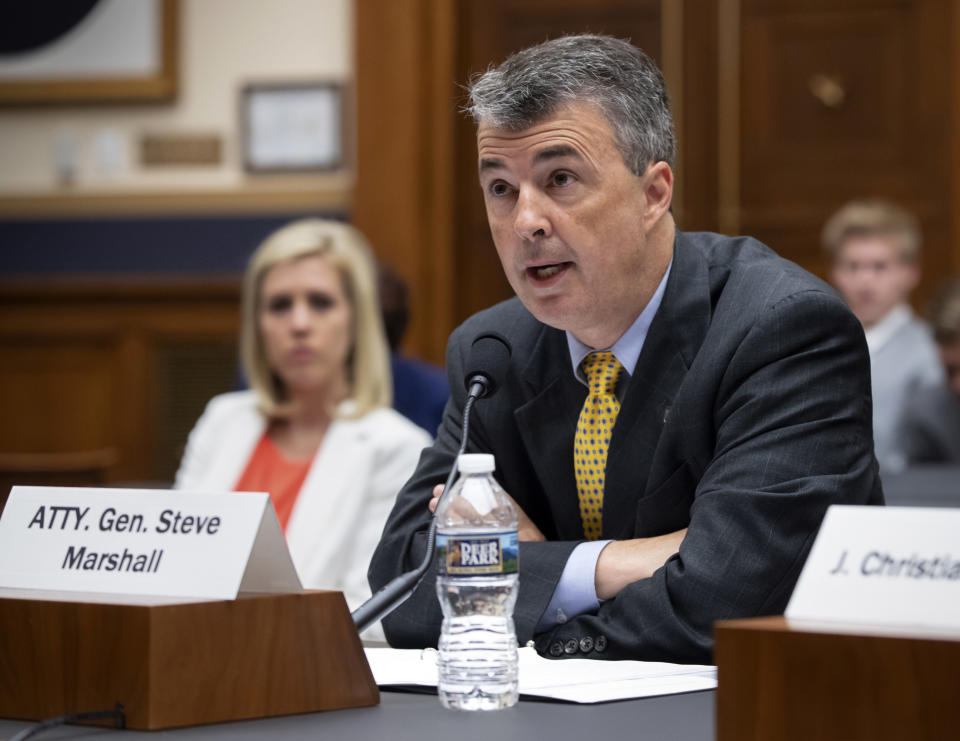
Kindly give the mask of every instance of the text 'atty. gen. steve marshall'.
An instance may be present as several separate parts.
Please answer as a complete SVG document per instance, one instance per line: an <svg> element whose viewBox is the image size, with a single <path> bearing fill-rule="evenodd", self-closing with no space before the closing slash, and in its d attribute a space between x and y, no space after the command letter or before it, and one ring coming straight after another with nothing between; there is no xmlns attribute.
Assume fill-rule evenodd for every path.
<svg viewBox="0 0 960 741"><path fill-rule="evenodd" d="M217 515L199 515L185 514L179 510L165 509L159 515L156 522L147 522L143 514L118 512L114 507L107 507L97 516L91 516L91 507L46 505L39 505L27 528L54 530L90 531L92 527L102 532L136 534L153 532L157 534L205 536L215 535L220 530L221 518ZM118 551L94 551L83 545L68 545L61 566L65 570L148 572L158 572L164 551L161 547L148 551L131 550L126 547Z"/></svg>

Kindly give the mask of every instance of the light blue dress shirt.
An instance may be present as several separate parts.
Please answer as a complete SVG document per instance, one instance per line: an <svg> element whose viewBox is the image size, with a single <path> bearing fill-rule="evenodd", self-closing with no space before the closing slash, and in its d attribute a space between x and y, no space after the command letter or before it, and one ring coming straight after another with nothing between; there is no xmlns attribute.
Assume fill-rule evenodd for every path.
<svg viewBox="0 0 960 741"><path fill-rule="evenodd" d="M600 553L610 540L581 542L570 554L551 600L536 627L537 632L545 631L579 614L596 610L601 603L596 594L595 577L596 564ZM630 327L611 348L601 348L611 351L624 369L618 382L616 392L622 403L630 378L634 371L652 321L661 304L672 262L672 260L649 303ZM588 385L580 366L586 355L599 349L589 347L567 332L568 347L574 373L581 383Z"/></svg>

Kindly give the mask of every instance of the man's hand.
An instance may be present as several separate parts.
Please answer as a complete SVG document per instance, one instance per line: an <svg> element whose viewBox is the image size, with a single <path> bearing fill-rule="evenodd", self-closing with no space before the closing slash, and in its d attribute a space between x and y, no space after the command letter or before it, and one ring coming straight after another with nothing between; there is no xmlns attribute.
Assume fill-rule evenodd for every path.
<svg viewBox="0 0 960 741"><path fill-rule="evenodd" d="M546 539L535 524L508 494L504 492L514 506L518 516L518 541L529 542L545 541ZM442 494L444 489L444 485L438 483L433 490L433 496L428 505L430 512L435 512L439 499Z"/></svg>
<svg viewBox="0 0 960 741"><path fill-rule="evenodd" d="M600 552L595 571L595 582L597 597L601 599L612 599L628 584L650 576L665 563L668 558L677 552L686 533L684 529L656 537L625 540L611 542Z"/></svg>

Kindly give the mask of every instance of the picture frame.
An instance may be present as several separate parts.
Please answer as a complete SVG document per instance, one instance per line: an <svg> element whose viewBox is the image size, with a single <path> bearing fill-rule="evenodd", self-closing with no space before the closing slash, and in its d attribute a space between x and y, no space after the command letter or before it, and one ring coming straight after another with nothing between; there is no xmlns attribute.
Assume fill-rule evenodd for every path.
<svg viewBox="0 0 960 741"><path fill-rule="evenodd" d="M102 0L84 21L65 36L34 50L0 57L0 105L30 105L114 102L156 102L175 99L178 82L178 34L179 0ZM152 41L146 45L148 60L130 58L130 43L113 46L103 43L103 39L122 37L132 25ZM81 74L78 59L90 63L90 69ZM90 62L90 49L95 52L96 59Z"/></svg>
<svg viewBox="0 0 960 741"><path fill-rule="evenodd" d="M250 83L242 87L240 105L240 126L244 169L250 173L299 173L333 171L343 168L345 159L344 90L340 83L328 81Z"/></svg>

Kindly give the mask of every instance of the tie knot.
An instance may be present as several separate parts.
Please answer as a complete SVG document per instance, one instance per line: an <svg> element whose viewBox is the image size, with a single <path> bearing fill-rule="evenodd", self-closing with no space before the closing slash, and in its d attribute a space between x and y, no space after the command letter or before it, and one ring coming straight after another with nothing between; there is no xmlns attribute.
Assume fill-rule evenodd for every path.
<svg viewBox="0 0 960 741"><path fill-rule="evenodd" d="M611 351L589 353L582 363L582 368L587 378L591 393L600 393L613 394L619 375L623 368Z"/></svg>

